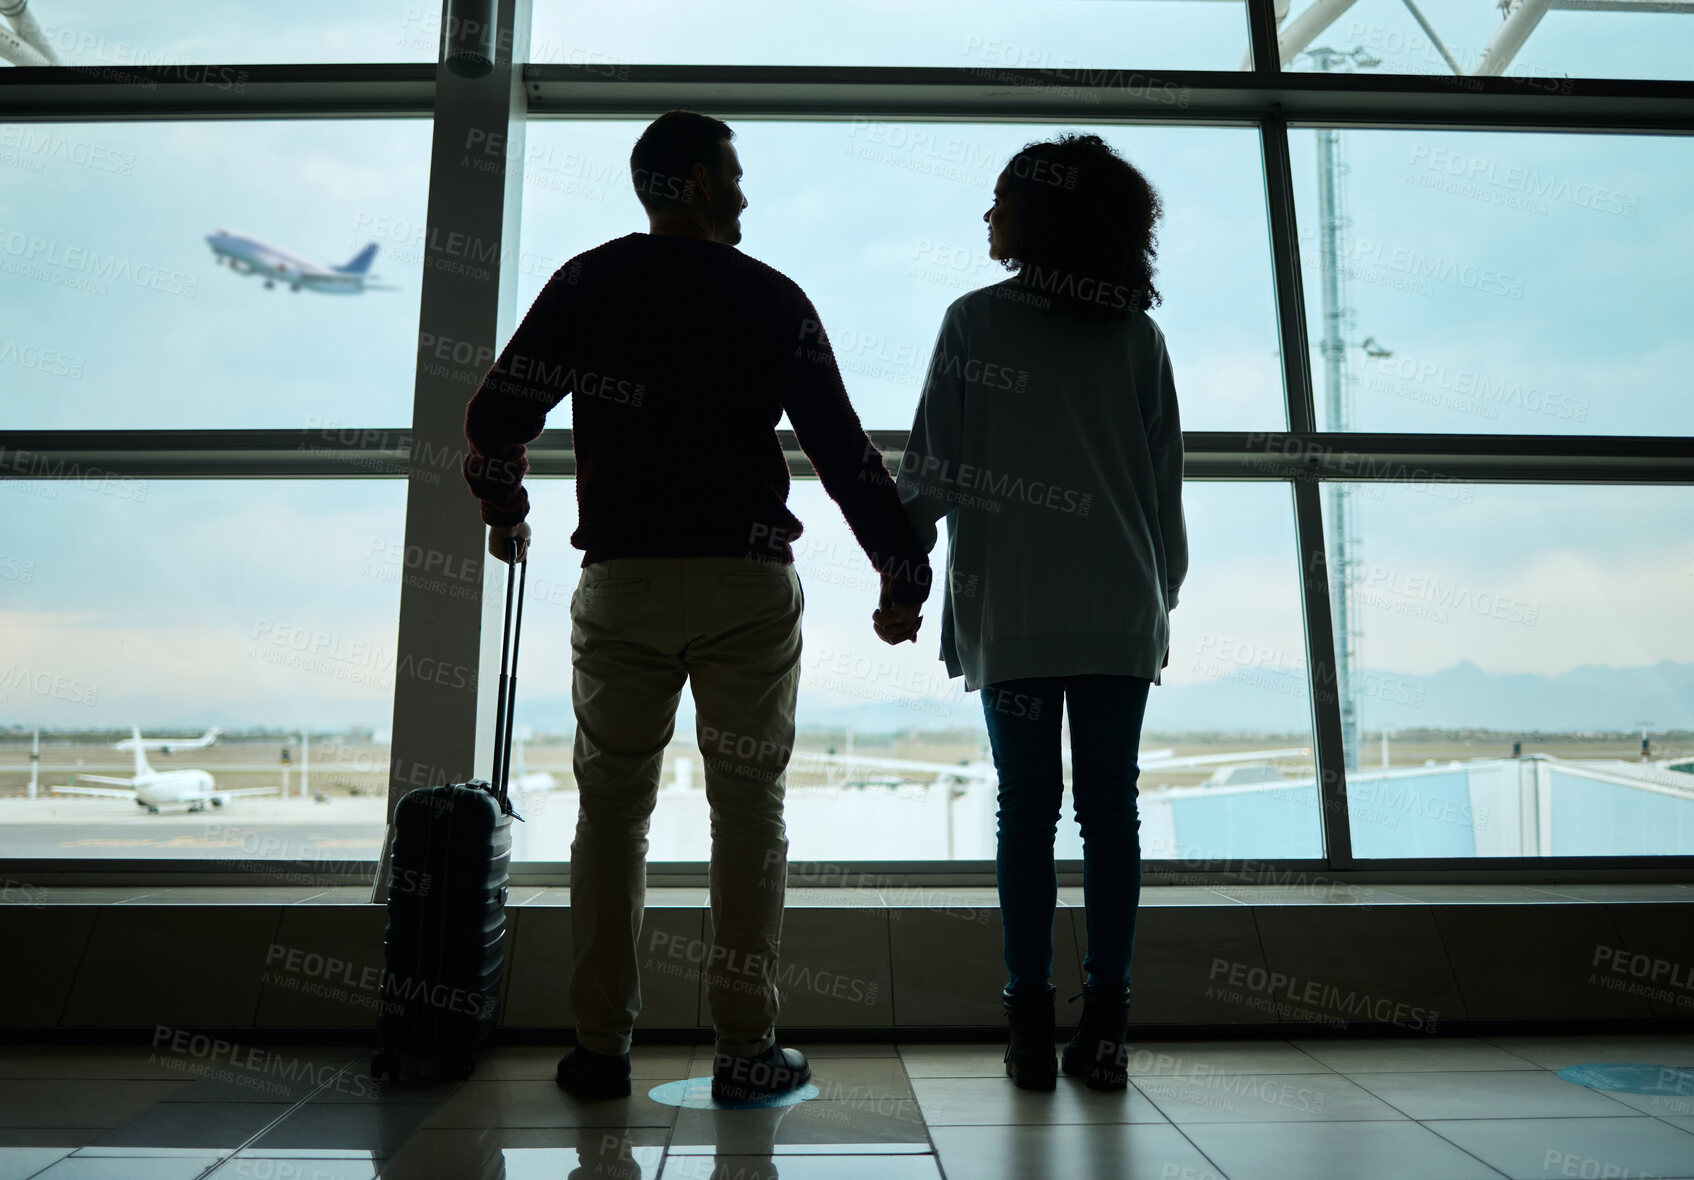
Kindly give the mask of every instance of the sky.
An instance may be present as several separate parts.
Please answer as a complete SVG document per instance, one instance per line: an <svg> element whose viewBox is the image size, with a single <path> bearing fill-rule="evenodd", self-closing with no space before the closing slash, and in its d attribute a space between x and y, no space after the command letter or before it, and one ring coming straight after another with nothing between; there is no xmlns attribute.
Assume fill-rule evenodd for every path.
<svg viewBox="0 0 1694 1180"><path fill-rule="evenodd" d="M430 129L420 120L0 126L0 428L404 427L410 413ZM1343 134L1351 429L1383 431L1694 434L1694 297L1683 268L1694 252L1694 143L1685 138L1353 130ZM118 481L0 485L0 724L387 725L405 493L400 481ZM1581 667L1694 662L1694 549L1686 488L1463 486L1424 482L1354 494L1360 668L1427 676L1469 660L1488 674L1559 675ZM858 122L735 124L749 202L741 248L799 281L819 308L866 427L906 429L943 309L964 291L998 280L980 221L996 171L1019 145L1058 128ZM902 37L880 34L893 4L723 5L718 26L689 25L675 5L546 6L534 34L537 59L976 65L1236 67L1246 34L1238 4L1093 2L898 6ZM1166 202L1155 319L1168 336L1187 430L1276 430L1285 428L1259 145L1249 128L1094 127L1151 177ZM1240 688L1216 728L1253 728L1304 715L1299 573L1287 485L1193 483L1184 491L1195 564L1173 624L1172 688ZM411 4L194 7L162 3L140 10L48 0L31 6L76 63L426 60L434 51L434 18ZM820 711L901 696L918 716L980 720L927 641L894 653L870 638L871 581L839 515L815 482L798 481L791 500L808 529L799 551L809 610L805 708ZM517 313L570 254L643 227L626 172L637 123L540 121L528 130ZM1523 50L1528 71L1685 76L1694 59L1694 18L1553 12ZM577 563L571 483L537 480L526 691L553 713L524 719L543 730L568 726L564 628ZM398 290L345 299L272 290L213 265L202 235L233 228L326 263L378 243L375 271ZM1433 70L1401 6L1361 0L1334 30L1400 70ZM1320 324L1315 132L1291 132L1309 321ZM1441 3L1425 9L1459 56L1486 41L1493 5ZM1173 709L1154 692L1147 727Z"/></svg>

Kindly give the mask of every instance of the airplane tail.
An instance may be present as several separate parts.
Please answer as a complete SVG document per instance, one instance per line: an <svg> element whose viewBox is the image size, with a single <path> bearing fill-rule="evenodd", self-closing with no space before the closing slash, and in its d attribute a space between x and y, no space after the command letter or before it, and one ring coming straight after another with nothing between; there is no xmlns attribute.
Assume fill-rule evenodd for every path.
<svg viewBox="0 0 1694 1180"><path fill-rule="evenodd" d="M141 737L138 726L132 726L132 734L134 746L134 774L136 779L152 774L152 770L146 758L144 744Z"/></svg>
<svg viewBox="0 0 1694 1180"><path fill-rule="evenodd" d="M377 243L372 242L366 246L345 265L332 267L337 273L347 275L362 275L367 273L378 249Z"/></svg>

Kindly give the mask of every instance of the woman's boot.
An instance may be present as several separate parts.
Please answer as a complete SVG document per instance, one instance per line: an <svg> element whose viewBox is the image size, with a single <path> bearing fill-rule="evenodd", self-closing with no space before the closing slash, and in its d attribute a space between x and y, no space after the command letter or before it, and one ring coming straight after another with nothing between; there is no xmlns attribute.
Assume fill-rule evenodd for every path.
<svg viewBox="0 0 1694 1180"><path fill-rule="evenodd" d="M1089 1088L1099 1090L1124 1090L1127 1086L1127 1010L1130 998L1127 989L1106 991L1085 987L1082 997L1084 1002L1076 1034L1061 1054L1065 1074L1082 1078Z"/></svg>
<svg viewBox="0 0 1694 1180"><path fill-rule="evenodd" d="M1003 1007L1009 1021L1011 1037L1005 1056L1006 1070L1016 1086L1023 1089L1052 1090L1056 1087L1054 987L1049 986L1044 993L1022 996L1003 989Z"/></svg>

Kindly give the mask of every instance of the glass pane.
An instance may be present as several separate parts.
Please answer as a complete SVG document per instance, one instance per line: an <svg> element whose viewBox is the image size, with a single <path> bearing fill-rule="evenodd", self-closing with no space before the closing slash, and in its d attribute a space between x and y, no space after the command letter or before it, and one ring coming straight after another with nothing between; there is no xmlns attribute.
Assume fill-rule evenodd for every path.
<svg viewBox="0 0 1694 1180"><path fill-rule="evenodd" d="M196 3L192 0L154 0L144 5L117 5L91 0L35 0L26 11L38 24L39 36L24 37L30 44L50 50L57 64L78 67L107 81L129 81L129 69L194 63L247 64L302 64L437 61L440 41L440 5L409 0L296 0L288 5ZM237 89L248 82L245 70L185 71L182 78L222 89Z"/></svg>
<svg viewBox="0 0 1694 1180"><path fill-rule="evenodd" d="M1144 854L1159 860L1320 855L1291 511L1286 489L1261 484L1189 484L1184 489L1195 565L1174 618L1178 629L1164 686L1154 689L1146 718L1141 783ZM916 645L885 646L870 631L878 581L839 512L816 480L796 480L788 501L806 528L794 547L807 601L796 741L788 778L786 818L795 866L869 860L993 858L996 782L978 697L945 674L932 630ZM569 667L560 659L528 664L516 724L529 738L513 764L536 777L519 807L527 822L515 835L519 859L567 860L577 815L571 776ZM576 586L580 553L559 547L576 521L571 482L539 479L530 484L538 542L533 552L525 619L525 651L569 651L569 596ZM650 859L702 861L709 857L709 826L691 696L684 692L650 835ZM1082 854L1074 824L1061 825L1058 855L1074 859ZM939 602L926 607L927 627L939 626ZM885 759L928 765L881 766Z"/></svg>
<svg viewBox="0 0 1694 1180"><path fill-rule="evenodd" d="M789 275L817 306L855 406L868 429L909 429L943 312L961 294L1007 277L987 256L984 217L999 169L1024 143L1058 133L1046 126L881 123L862 121L814 124L742 122L734 125L748 207L741 250ZM1166 209L1156 282L1166 301L1150 313L1167 336L1187 430L1278 430L1286 428L1259 144L1256 132L1224 128L1123 128L1092 128L1140 168L1161 192ZM621 235L648 229L627 174L629 153L645 122L546 123L531 123L527 133L523 233L524 251L563 259ZM521 275L520 304L526 308L549 276L539 270Z"/></svg>
<svg viewBox="0 0 1694 1180"><path fill-rule="evenodd" d="M1694 140L1680 137L1426 131L1343 131L1299 129L1290 131L1304 283L1320 424L1325 429L1521 434L1694 434L1694 406L1688 377L1694 356L1687 330L1694 303L1681 263L1694 249L1689 184L1694 181Z"/></svg>
<svg viewBox="0 0 1694 1180"><path fill-rule="evenodd" d="M348 861L375 860L383 838L400 580L406 569L401 541L404 481L145 481L87 472L75 479L0 482L0 516L8 522L0 573L0 733L0 857L313 860L331 871ZM36 728L41 729L41 758L32 795L29 748ZM150 744L137 766L131 726ZM210 744L193 745L213 727L222 729Z"/></svg>
<svg viewBox="0 0 1694 1180"><path fill-rule="evenodd" d="M411 421L431 130L427 120L0 125L0 202L8 212L0 234L0 367L5 373L0 426L15 428L186 428L396 426Z"/></svg>
<svg viewBox="0 0 1694 1180"><path fill-rule="evenodd" d="M988 82L1007 69L1046 69L1060 72L1062 85L1074 75L1075 85L1134 84L1111 67L1229 70L1245 69L1247 33L1245 4L1227 0L1150 0L1138 3L1101 3L1090 0L833 0L798 5L772 0L728 0L706 8L679 0L629 0L614 6L579 1L535 5L530 60L593 66L614 64L934 66L974 69Z"/></svg>
<svg viewBox="0 0 1694 1180"><path fill-rule="evenodd" d="M1358 69L1367 72L1446 75L1459 87L1463 78L1489 74L1531 79L1534 86L1552 93L1571 93L1569 78L1694 79L1694 15L1666 4L1656 13L1646 5L1610 4L1605 0L1552 0L1538 18L1523 22L1537 6L1516 5L1526 11L1511 23L1528 31L1525 38L1508 31L1503 35L1519 44L1514 53L1496 42L1505 28L1505 6L1454 0L1419 0L1418 6L1435 35L1419 23L1403 0L1363 0L1351 5L1323 4L1334 16L1306 25L1306 17L1319 3L1297 2L1281 25L1285 66L1293 70Z"/></svg>
<svg viewBox="0 0 1694 1180"><path fill-rule="evenodd" d="M1172 649L1163 685L1152 690L1144 725L1140 804L1143 857L1195 863L1213 859L1321 857L1322 852L1297 555L1290 493L1285 486L1250 483L1206 483L1189 480L1184 486L1184 504L1191 549L1191 568L1172 616ZM1081 856L1080 842L1073 831L1071 856Z"/></svg>
<svg viewBox="0 0 1694 1180"><path fill-rule="evenodd" d="M1694 853L1694 628L1684 607L1694 559L1686 488L1340 485L1328 502L1332 570L1345 562L1353 635L1343 698L1357 714L1357 769L1348 773L1354 851L1361 857L1679 854ZM1338 495L1345 496L1356 534L1341 553L1334 532Z"/></svg>
<svg viewBox="0 0 1694 1180"><path fill-rule="evenodd" d="M877 640L869 625L880 583L840 512L817 480L795 480L787 501L805 528L793 548L806 599L795 752L789 768L786 816L793 860L947 858L946 798L917 781L905 785L873 772L874 784L832 760L833 754L896 757L942 762L986 758L979 703L963 692L963 681L949 681L930 641L890 648ZM577 813L571 769L573 724L569 660L549 660L525 669L515 725L527 740L514 754L514 770L529 788L518 808L527 821L514 836L517 859L568 861ZM577 518L574 480L530 480L534 540L525 613L525 651L570 652L570 599L580 575L581 552L567 546ZM650 861L705 861L710 855L709 821L692 696L684 691L662 773L663 789L650 831ZM980 809L978 799L952 801L961 824ZM973 828L972 843L961 857L985 857ZM911 801L929 806L927 817L910 814ZM980 796L983 779L972 779Z"/></svg>

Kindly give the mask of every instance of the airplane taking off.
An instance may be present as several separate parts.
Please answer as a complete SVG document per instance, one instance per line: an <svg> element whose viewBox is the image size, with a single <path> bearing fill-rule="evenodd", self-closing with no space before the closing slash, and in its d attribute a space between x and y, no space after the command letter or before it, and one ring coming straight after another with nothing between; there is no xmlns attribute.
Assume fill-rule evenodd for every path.
<svg viewBox="0 0 1694 1180"><path fill-rule="evenodd" d="M134 755L134 775L129 778L88 775L74 776L88 781L109 784L113 787L54 786L50 789L56 794L131 799L152 814L158 814L162 806L184 804L189 812L202 811L208 803L219 808L232 798L279 793L277 787L224 791L217 790L212 774L196 769L155 771L146 759L146 748L165 748L165 739L143 740L137 727L132 727L132 737L116 744L118 748L132 748ZM214 728L200 739L186 743L172 742L168 748L195 748L212 743L219 731Z"/></svg>
<svg viewBox="0 0 1694 1180"><path fill-rule="evenodd" d="M371 242L343 266L324 265L306 260L251 237L219 228L204 238L214 253L215 261L226 265L237 274L257 274L264 277L264 286L271 290L279 281L289 285L294 292L307 289L329 294L360 294L367 290L398 290L372 281L377 277L367 273L379 247Z"/></svg>

